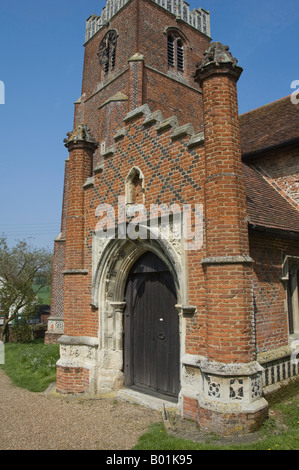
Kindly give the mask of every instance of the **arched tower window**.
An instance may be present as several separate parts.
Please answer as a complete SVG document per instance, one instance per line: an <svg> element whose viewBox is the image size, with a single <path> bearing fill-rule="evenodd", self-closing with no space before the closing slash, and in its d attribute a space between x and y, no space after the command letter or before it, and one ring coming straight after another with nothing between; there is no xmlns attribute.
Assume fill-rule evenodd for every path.
<svg viewBox="0 0 299 470"><path fill-rule="evenodd" d="M177 32L172 31L167 34L167 59L168 67L176 71L184 72L184 41Z"/></svg>
<svg viewBox="0 0 299 470"><path fill-rule="evenodd" d="M99 46L98 55L99 63L102 65L105 75L109 72L113 70L115 66L117 38L117 34L115 30L109 30L106 34L101 42Z"/></svg>

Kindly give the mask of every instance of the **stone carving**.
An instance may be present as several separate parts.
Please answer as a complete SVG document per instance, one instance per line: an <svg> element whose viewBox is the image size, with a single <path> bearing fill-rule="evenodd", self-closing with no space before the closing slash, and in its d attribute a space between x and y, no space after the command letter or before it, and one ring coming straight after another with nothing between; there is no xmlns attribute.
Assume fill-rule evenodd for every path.
<svg viewBox="0 0 299 470"><path fill-rule="evenodd" d="M48 331L52 333L63 334L64 330L64 321L62 320L57 320L59 321L49 319L48 322Z"/></svg>
<svg viewBox="0 0 299 470"><path fill-rule="evenodd" d="M204 57L202 61L196 65L196 71L194 77L195 81L200 84L203 77L212 69L214 70L219 68L221 72L221 66L225 66L230 67L231 72L232 72L238 80L243 70L242 68L237 65L238 61L229 51L229 47L224 45L219 42L215 42L210 45L208 50L204 52Z"/></svg>
<svg viewBox="0 0 299 470"><path fill-rule="evenodd" d="M231 379L230 382L230 398L233 400L242 400L244 396L243 381L243 379Z"/></svg>
<svg viewBox="0 0 299 470"><path fill-rule="evenodd" d="M194 385L195 381L195 371L190 368L186 367L185 370L185 381L187 385Z"/></svg>
<svg viewBox="0 0 299 470"><path fill-rule="evenodd" d="M246 375L241 376L233 375L228 376L220 375L203 374L204 384L204 392L205 398L212 402L221 402L231 406L232 407L255 402L262 399L262 373L259 371L254 374L246 376Z"/></svg>
<svg viewBox="0 0 299 470"><path fill-rule="evenodd" d="M262 396L262 380L260 374L259 376L253 377L251 380L251 396L254 400L254 398L258 398Z"/></svg>
<svg viewBox="0 0 299 470"><path fill-rule="evenodd" d="M73 130L72 132L67 133L68 138L64 140L66 148L71 143L83 141L92 144L96 147L97 147L97 143L92 136L90 132L90 130L86 125L82 124L78 124Z"/></svg>
<svg viewBox="0 0 299 470"><path fill-rule="evenodd" d="M232 56L232 55L229 51L229 47L224 45L219 42L215 42L210 45L208 50L204 52L204 59L196 66L200 69L211 63L215 63L217 66L221 63L231 63L237 66L238 60Z"/></svg>
<svg viewBox="0 0 299 470"><path fill-rule="evenodd" d="M217 382L214 377L209 376L208 379L208 396L216 398L220 398L220 393L221 385L218 380Z"/></svg>
<svg viewBox="0 0 299 470"><path fill-rule="evenodd" d="M94 347L84 345L61 345L60 350L60 357L63 359L67 359L71 362L73 361L74 365L78 360L85 363L85 360L94 360L96 352Z"/></svg>

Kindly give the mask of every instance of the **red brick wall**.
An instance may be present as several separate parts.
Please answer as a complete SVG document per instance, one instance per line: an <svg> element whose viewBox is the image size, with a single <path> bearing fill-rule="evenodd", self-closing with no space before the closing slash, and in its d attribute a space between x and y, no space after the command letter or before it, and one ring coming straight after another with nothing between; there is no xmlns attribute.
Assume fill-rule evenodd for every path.
<svg viewBox="0 0 299 470"><path fill-rule="evenodd" d="M255 359L254 340L252 328L253 324L253 308L251 286L251 266L244 265L240 264L222 265L215 265L208 267L206 275L207 279L206 284L207 308L208 312L207 331L207 343L208 355L209 360L227 363L245 363Z"/></svg>
<svg viewBox="0 0 299 470"><path fill-rule="evenodd" d="M183 76L190 86L194 86L194 80L193 76L195 71L194 65L201 60L203 54L210 44L210 39L183 21L175 19L174 15L158 5L149 0L140 1L140 7L138 21L139 21L138 42L138 51L145 56L147 65L154 68L164 73L168 74L168 69L166 57L166 49L167 41L166 32L167 28L178 28L184 43L184 61L185 65L184 69Z"/></svg>
<svg viewBox="0 0 299 470"><path fill-rule="evenodd" d="M64 277L64 284L65 296L64 307L65 311L64 322L64 334L71 336L83 336L98 337L98 312L93 309L90 305L91 295L91 272L87 274L66 274Z"/></svg>
<svg viewBox="0 0 299 470"><path fill-rule="evenodd" d="M263 155L251 160L251 162L255 167L260 168L269 175L274 182L296 203L299 208L299 147L297 143L296 145L287 146L287 149L283 148L279 150L265 152Z"/></svg>
<svg viewBox="0 0 299 470"><path fill-rule="evenodd" d="M241 260L249 255L246 197L243 173L242 174L236 78L232 68L224 65L221 70L218 66L202 79L205 131L205 189L204 198L206 239L205 254L207 258L205 262L206 328L207 356L209 360L228 363L252 361L255 357L254 340L252 329L253 311L251 284L252 265Z"/></svg>
<svg viewBox="0 0 299 470"><path fill-rule="evenodd" d="M146 97L144 101L148 103L152 111L161 110L165 119L174 115L176 115L180 125L190 122L194 127L195 131L203 131L203 121L202 96L198 89L196 91L196 84L191 88L184 84L173 80L168 77L146 67L145 68L145 95Z"/></svg>
<svg viewBox="0 0 299 470"><path fill-rule="evenodd" d="M58 366L57 369L57 392L64 394L72 393L77 394L87 392L89 391L89 371L81 368L73 368L75 367L66 368Z"/></svg>
<svg viewBox="0 0 299 470"><path fill-rule="evenodd" d="M197 400L193 398L183 397L183 415L185 419L189 419L197 422L199 417L199 407L198 402Z"/></svg>
<svg viewBox="0 0 299 470"><path fill-rule="evenodd" d="M96 92L100 83L104 84L118 76L122 72L128 68L128 60L135 52L139 52L137 49L137 43L136 39L137 31L137 25L136 20L138 16L137 10L138 6L138 2L130 2L125 6L123 10L114 16L109 22L109 29L115 29L118 35L115 67L109 75L104 76L102 68L99 64L97 55L99 46L101 42L108 30L108 27L105 27L101 30L88 41L85 46L85 51L82 86L82 96L85 92L87 98L92 94Z"/></svg>
<svg viewBox="0 0 299 470"><path fill-rule="evenodd" d="M247 214L245 186L241 163L240 140L236 83L235 79L228 76L220 75L216 77L212 76L206 79L204 83L204 96L205 110L204 114L205 124L206 177L206 184L207 252L213 256L240 255L248 253L248 238L246 218Z"/></svg>
<svg viewBox="0 0 299 470"><path fill-rule="evenodd" d="M63 199L61 219L61 233L56 235L60 238L54 241L53 264L51 291L51 316L63 318L64 308L64 279L63 272L65 268L65 246L66 224L68 205L68 185L69 181L68 168L68 159L65 163L65 169L63 193Z"/></svg>
<svg viewBox="0 0 299 470"><path fill-rule="evenodd" d="M115 153L106 159L103 173L95 174L95 184L85 189L85 241L85 268L90 269L92 260L92 232L96 226L97 220L95 213L97 206L102 203L110 204L117 209L118 196L125 196L125 180L133 165L139 167L144 176L145 194L145 206L149 212L150 204L164 204L180 203L198 204L203 202L203 146L192 148L185 147L190 137L183 137L174 141L170 137L174 130L170 129L158 133L155 125L143 127L144 116L125 125L127 132L126 136L115 143ZM203 353L205 346L205 340L201 330L199 335L200 341L195 333L203 322L204 296L203 272L200 263L200 254L191 251L188 254L190 269L190 298L198 307L199 316L192 320L188 320L187 349L197 354ZM86 275L86 282L91 283L90 275ZM94 330L97 328L97 320L95 316ZM194 267L194 263L199 267L198 271ZM87 289L91 289L90 283Z"/></svg>
<svg viewBox="0 0 299 470"><path fill-rule="evenodd" d="M290 255L299 256L299 245L293 241L251 231L250 234L250 253L255 262L254 264L253 283L255 308L256 334L257 348L258 352L263 352L268 350L275 349L288 344L288 331L287 300L286 285L281 281L282 273L282 264L285 255Z"/></svg>
<svg viewBox="0 0 299 470"><path fill-rule="evenodd" d="M125 101L113 101L109 102L105 105L99 109L98 119L99 137L101 139L100 144L104 140L106 149L114 144L114 140L113 138L119 128L121 128L123 124L122 121L124 116L128 111L128 101L124 100ZM100 145L99 148L94 159L94 168L100 160Z"/></svg>
<svg viewBox="0 0 299 470"><path fill-rule="evenodd" d="M86 43L83 75L81 104L75 104L75 125L82 121L89 126L94 137L100 142L112 135L117 128L122 128L121 115L117 116L114 121L110 120L103 129L103 115L99 113L99 109L109 98L117 93L122 93L128 96L128 109L123 105L124 117L128 110L138 106L143 103L148 103L152 110L161 109L166 117L175 114L179 117L181 124L191 121L197 130L202 128L202 118L201 95L199 88L194 82L193 76L196 64L202 57L210 42L209 38L190 26L181 21L177 21L172 14L150 1L144 0L139 5L138 1L128 3L120 12L113 17L109 23L109 28L116 30L118 35L115 68L105 76L97 58L98 47L108 30L106 26ZM183 73L169 71L167 64L167 38L166 31L168 27L174 27L179 29L185 42L184 52L185 56L185 69ZM137 65L127 62L137 52L144 56L144 70L142 74L139 66L139 77L138 92L138 99L134 101L133 95L136 91L132 85L130 70Z"/></svg>
<svg viewBox="0 0 299 470"><path fill-rule="evenodd" d="M268 412L267 408L254 413L232 413L228 414L207 410L200 407L199 414L199 420L201 431L214 432L221 435L246 434L254 432L258 430L268 416Z"/></svg>
<svg viewBox="0 0 299 470"><path fill-rule="evenodd" d="M67 270L72 269L83 269L84 265L84 194L83 185L88 177L91 176L92 168L92 160L93 150L87 148L83 145L71 143L69 149L70 153L69 162L69 186L68 213L66 223L66 261L65 266Z"/></svg>

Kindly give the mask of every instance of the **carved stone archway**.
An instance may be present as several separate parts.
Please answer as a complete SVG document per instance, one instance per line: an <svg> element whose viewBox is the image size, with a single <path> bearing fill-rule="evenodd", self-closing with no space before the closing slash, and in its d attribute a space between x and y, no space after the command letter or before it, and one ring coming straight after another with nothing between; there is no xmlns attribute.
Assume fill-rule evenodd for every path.
<svg viewBox="0 0 299 470"><path fill-rule="evenodd" d="M110 389L117 389L123 386L123 314L125 307L125 291L127 278L133 265L145 252L149 251L157 255L167 265L175 283L178 301L178 314L182 313L179 307L185 300L186 284L182 259L181 242L171 243L166 239L149 240L105 240L94 237L93 256L93 265L94 263L92 302L99 312L99 339L97 385L97 390ZM185 331L182 323L183 319L180 314L180 331Z"/></svg>

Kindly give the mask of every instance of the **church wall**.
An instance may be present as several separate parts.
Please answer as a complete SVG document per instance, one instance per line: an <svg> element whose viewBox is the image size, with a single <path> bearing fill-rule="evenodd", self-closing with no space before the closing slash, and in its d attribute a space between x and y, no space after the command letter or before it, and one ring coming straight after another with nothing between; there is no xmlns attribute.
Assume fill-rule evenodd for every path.
<svg viewBox="0 0 299 470"><path fill-rule="evenodd" d="M106 27L105 26L85 44L85 50L83 76L82 87L82 96L85 92L87 98L92 94L96 92L100 83L104 83L116 77L128 68L128 59L137 51L136 44L137 24L136 20L137 10L137 6L136 2L130 2L124 8L126 14L122 15L119 13L112 18ZM98 60L98 48L108 29L115 29L118 35L115 67L111 73L105 78L101 67Z"/></svg>
<svg viewBox="0 0 299 470"><path fill-rule="evenodd" d="M190 122L194 127L195 131L203 131L203 120L202 97L201 92L195 83L190 86L188 86L181 81L174 81L177 79L170 79L168 75L163 75L155 70L148 68L146 63L145 70L145 96L148 97L146 102L148 103L152 111L161 110L165 118L176 115L181 125Z"/></svg>
<svg viewBox="0 0 299 470"><path fill-rule="evenodd" d="M186 135L176 139L171 139L174 128L170 126L163 131L156 131L161 123L157 122L149 126L143 125L146 115L124 126L125 133L124 137L114 143L114 153L104 158L103 171L95 174L94 183L85 189L85 212L86 216L85 229L86 244L85 249L85 267L90 269L92 264L92 233L95 229L97 221L95 213L99 204L111 204L117 217L118 196L125 196L125 182L128 175L133 166L138 167L144 175L144 205L149 215L151 204L179 204L182 209L182 204L201 204L203 200L203 144L191 149L187 145L190 139L190 135ZM198 354L204 352L204 336L201 330L204 301L204 296L198 305L198 316L187 320L187 336L188 352ZM203 274L200 262L201 252L189 252L186 262L190 267L190 290L186 294L191 302L200 299L199 289L203 296L204 291Z"/></svg>
<svg viewBox="0 0 299 470"><path fill-rule="evenodd" d="M65 247L66 225L66 221L68 209L68 189L69 181L68 160L65 161L65 167L62 210L61 219L61 231L54 241L53 264L51 291L51 315L48 321L48 330L45 335L45 344L52 343L56 343L63 332L64 328L63 315L64 317L64 277L63 272L65 268Z"/></svg>
<svg viewBox="0 0 299 470"><path fill-rule="evenodd" d="M165 52L167 45L167 35L166 33L168 28L174 28L180 35L184 42L184 72L175 72L177 76L185 79L190 86L194 86L194 67L203 54L209 47L210 39L183 21L175 18L173 14L149 0L145 0L141 4L138 21L139 20L138 52L144 55L148 66L170 75L168 66L165 60Z"/></svg>
<svg viewBox="0 0 299 470"><path fill-rule="evenodd" d="M254 271L253 284L255 308L256 328L256 344L258 353L274 350L284 347L288 344L288 321L286 284L282 281L283 273L283 262L286 255L299 256L299 250L298 243L290 240L250 231L250 253L254 261Z"/></svg>
<svg viewBox="0 0 299 470"><path fill-rule="evenodd" d="M299 206L299 148L298 143L287 147L266 152L263 155L251 160L252 164L257 168L262 170L267 175L284 191L287 196L291 198L293 202Z"/></svg>
<svg viewBox="0 0 299 470"><path fill-rule="evenodd" d="M202 57L210 42L209 38L199 32L182 21L177 21L174 16L162 8L150 1L143 1L138 8L138 2L133 2L126 4L123 10L125 15L120 12L113 17L109 23L109 27L104 27L85 44L85 51L81 102L75 105L75 125L84 121L89 127L95 138L100 142L112 136L117 128L121 128L121 113L116 116L114 122L110 121L109 126L101 121L105 116L105 111L99 110L111 97L120 92L130 100L132 93L132 82L129 77L129 65L128 61L136 52L143 55L145 68L142 87L138 92L141 96L139 104L148 103L152 111L160 108L165 118L173 114L177 115L181 124L192 122L196 130L202 130L202 120L203 116L200 90L193 77L196 62ZM178 28L185 41L184 46L184 72L177 72L167 67L167 36L166 31L168 27ZM116 29L118 36L115 67L106 76L103 72L103 67L99 64L97 56L99 45L109 29ZM129 111L127 107L123 116ZM122 102L123 109L126 103ZM128 101L128 106L133 105Z"/></svg>
<svg viewBox="0 0 299 470"><path fill-rule="evenodd" d="M202 428L214 431L239 424L242 432L254 430L266 416L267 404L262 396L262 371L256 355L285 347L288 341L285 287L281 281L282 261L284 254L298 255L291 242L250 231L250 254L248 250L248 232L244 181L241 164L236 83L241 72L225 47L217 45L225 62L208 61L197 75L197 86L194 81L195 61L201 60L210 40L148 0L128 3L110 22L108 26L119 34L115 68L105 76L97 58L98 47L108 28L103 28L86 45L81 99L75 104L75 125L83 122L69 136L66 145L70 153L70 179L68 212L66 220L66 259L64 275L64 299L65 327L58 367L57 389L62 393L91 392L123 386L123 323L125 283L133 263L149 248L165 261L173 275L177 290L180 333L181 391L178 398L183 416L199 421ZM97 236L98 223L105 214L97 212L103 203L115 211L114 225L118 225L120 196L123 209L136 202L143 204L149 216L153 204L177 205L182 209L184 205L202 205L205 218L203 238L196 250L186 249L187 243L181 232L181 240L149 241L124 239L109 243ZM186 68L184 74L167 70L166 26L179 27L186 39ZM128 197L128 175L139 171L140 181ZM205 116L203 110L200 83L204 91ZM205 135L203 135L203 116L205 120Z"/></svg>

